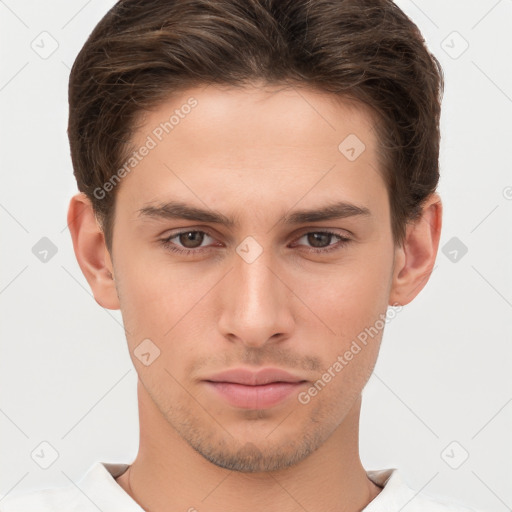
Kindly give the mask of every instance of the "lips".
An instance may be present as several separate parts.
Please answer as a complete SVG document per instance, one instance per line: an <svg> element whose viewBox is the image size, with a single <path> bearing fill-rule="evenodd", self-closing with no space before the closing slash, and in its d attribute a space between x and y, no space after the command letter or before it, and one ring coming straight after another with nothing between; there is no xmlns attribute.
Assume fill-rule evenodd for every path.
<svg viewBox="0 0 512 512"><path fill-rule="evenodd" d="M304 385L307 381L286 371L275 368L265 368L255 372L241 368L221 372L204 379L205 383L214 394L236 407L246 409L265 409L275 406L283 401Z"/></svg>
<svg viewBox="0 0 512 512"><path fill-rule="evenodd" d="M265 368L255 372L253 372L247 369L239 368L224 371L207 378L206 380L214 382L226 382L247 385L262 385L277 382L287 382L291 383L305 381L299 377L295 376L288 372L277 368Z"/></svg>

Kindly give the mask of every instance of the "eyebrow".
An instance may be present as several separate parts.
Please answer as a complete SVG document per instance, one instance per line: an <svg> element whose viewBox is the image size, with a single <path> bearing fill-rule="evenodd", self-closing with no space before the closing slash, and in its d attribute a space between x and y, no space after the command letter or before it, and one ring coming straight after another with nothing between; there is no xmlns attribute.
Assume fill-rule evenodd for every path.
<svg viewBox="0 0 512 512"><path fill-rule="evenodd" d="M184 219L194 221L218 224L233 228L238 224L236 219L228 217L221 213L213 210L199 208L179 201L170 201L156 205L149 204L138 210L138 216L144 218L171 219ZM309 209L299 210L285 214L283 218L279 221L281 224L290 225L339 219L357 216L370 216L371 212L368 208L350 203L341 201L314 209Z"/></svg>

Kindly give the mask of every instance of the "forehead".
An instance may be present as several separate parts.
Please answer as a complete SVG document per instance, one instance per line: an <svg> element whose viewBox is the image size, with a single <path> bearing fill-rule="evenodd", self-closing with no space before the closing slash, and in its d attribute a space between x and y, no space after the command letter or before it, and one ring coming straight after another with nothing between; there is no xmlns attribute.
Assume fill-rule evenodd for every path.
<svg viewBox="0 0 512 512"><path fill-rule="evenodd" d="M306 88L267 86L225 87L209 85L189 89L176 94L150 111L144 112L132 140L134 150L140 154L145 146L149 147L123 181L130 182L130 201L141 207L141 202L153 201L171 191L173 196L185 194L189 199L215 202L220 195L243 201L241 189L250 191L253 196L296 199L312 192L327 193L330 188L342 185L349 196L355 187L374 195L385 187L378 165L374 119L370 111L357 103L341 99L333 95Z"/></svg>
<svg viewBox="0 0 512 512"><path fill-rule="evenodd" d="M298 143L304 148L327 147L336 150L343 137L351 133L360 138L371 151L374 141L374 118L370 109L359 102L309 88L294 86L247 85L243 87L210 85L185 90L174 94L149 112L143 112L139 120L139 128L132 139L136 146L141 144L149 133L156 139L164 138L178 140L186 138L188 147L201 145L203 151L217 147L244 142L244 149L249 150L264 144L266 149L287 144L294 145Z"/></svg>

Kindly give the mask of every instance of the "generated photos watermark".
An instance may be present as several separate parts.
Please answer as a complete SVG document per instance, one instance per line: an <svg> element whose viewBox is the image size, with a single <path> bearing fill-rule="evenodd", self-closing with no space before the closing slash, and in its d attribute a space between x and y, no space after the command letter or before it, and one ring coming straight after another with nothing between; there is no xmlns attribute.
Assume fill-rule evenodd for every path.
<svg viewBox="0 0 512 512"><path fill-rule="evenodd" d="M374 324L362 330L352 342L349 348L332 363L325 371L320 378L313 383L306 391L303 391L298 394L298 400L301 404L305 405L309 403L313 397L317 396L319 392L323 390L327 384L341 372L357 354L361 353L362 346L366 346L369 340L372 340L382 332L385 326L396 317L398 313L402 311L403 306L398 304L394 304L392 309L388 309L386 314L381 313Z"/></svg>
<svg viewBox="0 0 512 512"><path fill-rule="evenodd" d="M94 189L93 194L96 199L101 200L119 184L121 180L135 168L158 144L168 134L198 105L198 100L191 96L185 103L175 110L168 120L162 122L152 130L151 134L147 136L146 140L125 162L122 167L115 172L102 186Z"/></svg>

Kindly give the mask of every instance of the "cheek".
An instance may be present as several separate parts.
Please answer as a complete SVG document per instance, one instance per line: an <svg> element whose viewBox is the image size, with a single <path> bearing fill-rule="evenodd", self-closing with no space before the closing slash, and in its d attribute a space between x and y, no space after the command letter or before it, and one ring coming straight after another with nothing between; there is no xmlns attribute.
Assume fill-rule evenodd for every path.
<svg viewBox="0 0 512 512"><path fill-rule="evenodd" d="M375 251L363 251L368 254L361 253L350 257L338 264L332 266L327 272L314 274L305 272L298 278L296 291L318 316L330 330L326 329L325 334L346 341L356 336L362 330L374 324L381 314L386 312L389 297L392 273L392 254L388 251L381 251L382 257L375 257Z"/></svg>
<svg viewBox="0 0 512 512"><path fill-rule="evenodd" d="M189 310L198 303L208 290L208 279L204 277L191 266L174 264L160 254L156 254L145 252L120 260L117 264L121 278L119 289L120 299L123 312L131 322L136 320L138 325L152 326L152 329L162 335L176 323ZM164 329L161 333L157 329Z"/></svg>
<svg viewBox="0 0 512 512"><path fill-rule="evenodd" d="M316 354L323 362L324 372L317 387L322 391L312 390L313 394L318 393L317 402L333 404L333 412L342 410L353 401L369 379L377 359L385 323L392 269L392 251L381 248L381 258L375 258L375 246L373 250L363 251L356 256L344 260L342 264L329 271L329 275L323 275L314 281L306 277L302 277L302 295L313 311L318 314L325 326L315 330L313 336L321 339L313 346L305 346L304 350L308 353L313 348Z"/></svg>
<svg viewBox="0 0 512 512"><path fill-rule="evenodd" d="M193 266L173 265L167 261L156 264L140 264L136 262L149 262L149 256L141 255L128 261L119 262L119 271L120 279L118 289L123 320L125 326L128 345L134 365L143 371L147 370L136 360L137 348L144 340L149 339L159 348L159 356L151 366L151 376L161 364L174 374L180 373L182 364L186 361L199 357L202 344L197 341L205 339L205 332L210 332L212 328L208 315L208 301L210 290L218 280L217 276L194 271ZM163 375L162 378L168 379L170 375Z"/></svg>

